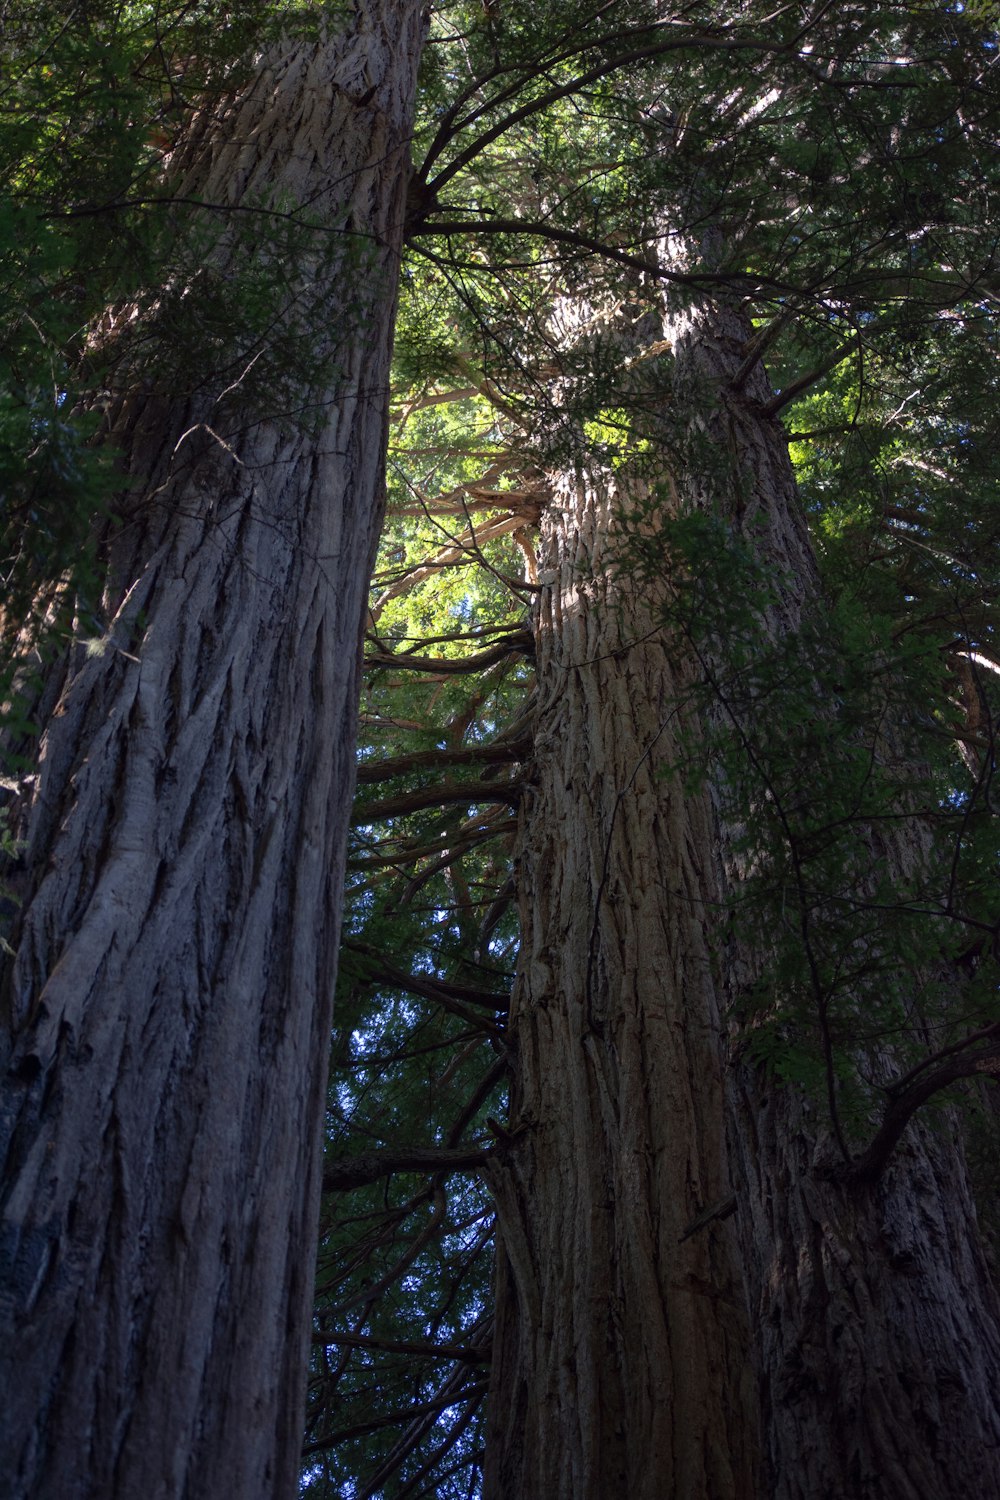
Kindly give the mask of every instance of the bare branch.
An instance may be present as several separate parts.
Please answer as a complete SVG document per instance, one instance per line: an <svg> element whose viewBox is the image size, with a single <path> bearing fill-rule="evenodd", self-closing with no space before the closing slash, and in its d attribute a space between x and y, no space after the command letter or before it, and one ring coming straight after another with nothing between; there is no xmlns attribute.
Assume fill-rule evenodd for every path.
<svg viewBox="0 0 1000 1500"><path fill-rule="evenodd" d="M488 1344L479 1346L461 1346L428 1342L408 1342L344 1332L335 1333L322 1331L313 1334L313 1342L326 1346L341 1346L418 1356L438 1358L467 1363L484 1363L490 1360L490 1348Z"/></svg>
<svg viewBox="0 0 1000 1500"><path fill-rule="evenodd" d="M937 1054L939 1062L929 1059L908 1075L913 1081L901 1090L897 1081L885 1111L882 1123L870 1145L850 1166L845 1175L849 1182L866 1185L874 1184L883 1172L896 1145L916 1111L935 1094L961 1080L982 1075L1000 1078L1000 1023L994 1023L967 1040Z"/></svg>
<svg viewBox="0 0 1000 1500"><path fill-rule="evenodd" d="M520 799L520 784L509 780L503 783L487 783L477 782L448 786L434 785L355 807L352 820L356 826L364 826L371 823L429 808L453 804L503 804L516 809Z"/></svg>
<svg viewBox="0 0 1000 1500"><path fill-rule="evenodd" d="M532 741L528 736L519 739L471 746L458 750L438 750L420 751L375 762L363 762L358 766L357 779L359 784L381 783L418 770L445 770L452 766L520 762L531 753Z"/></svg>
<svg viewBox="0 0 1000 1500"><path fill-rule="evenodd" d="M457 658L412 656L383 650L367 653L364 659L366 667L384 669L392 668L445 675L476 674L516 653L531 654L534 644L532 634L527 629L509 633L504 640L482 652Z"/></svg>

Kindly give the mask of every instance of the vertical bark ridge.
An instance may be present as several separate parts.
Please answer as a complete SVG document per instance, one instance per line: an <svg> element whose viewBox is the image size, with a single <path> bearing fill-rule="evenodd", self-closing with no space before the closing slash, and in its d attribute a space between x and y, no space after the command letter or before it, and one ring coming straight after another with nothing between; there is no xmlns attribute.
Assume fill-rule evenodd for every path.
<svg viewBox="0 0 1000 1500"><path fill-rule="evenodd" d="M912 1124L887 1173L876 1185L847 1187L831 1169L831 1122L827 1112L794 1087L780 1086L736 1051L726 1070L730 1147L736 1188L738 1229L761 1401L764 1492L778 1500L809 1500L818 1495L852 1495L864 1500L942 1500L971 1489L993 1498L1000 1492L1000 1309L980 1241L960 1140L948 1117ZM760 415L771 393L760 366L739 394L729 388L740 346L738 318L722 307L694 318L676 353L691 370L712 374L719 397L705 431L731 452L739 504L734 517L762 559L787 581L768 623L775 632L793 630L820 586L780 425ZM877 859L904 874L921 854L921 833L917 827L878 837ZM731 952L728 979L733 993L760 972L761 954ZM738 885L740 871L724 824L715 835L729 883ZM874 1076L892 1076L891 1045L863 1060Z"/></svg>
<svg viewBox="0 0 1000 1500"><path fill-rule="evenodd" d="M332 234L348 219L365 250L328 261L331 327L353 320L363 295L367 337L340 341L336 383L307 397L324 413L316 431L260 417L219 435L218 396L181 405L134 387L122 394L113 426L135 488L111 555L107 603L115 621L99 652L74 657L44 739L24 862L31 883L3 1004L1 1381L7 1394L0 1462L11 1497L275 1496L295 1491L306 1368L326 1069L344 846L352 789L360 620L381 515L388 378L417 64L423 28L421 4L363 0L350 34L289 48L265 61L240 98L194 128L178 167L185 191L222 205L267 199L328 216Z"/></svg>
<svg viewBox="0 0 1000 1500"><path fill-rule="evenodd" d="M543 518L537 632L540 713L533 782L525 790L517 871L524 941L511 1012L514 1143L495 1176L500 1248L487 1496L605 1496L624 1484L638 1496L760 1494L791 1500L833 1495L945 1499L970 1489L994 1497L1000 1484L1000 1324L958 1143L945 1123L913 1125L890 1170L876 1187L848 1186L830 1171L830 1119L799 1090L770 1081L727 1044L728 1002L761 973L762 956L734 939L713 950L712 921L742 877L721 797L702 796L661 775L675 755L675 728L691 676L712 679L725 661L725 642L703 644L696 660L676 635L655 637L655 582L644 603L637 581L607 574L624 497L592 471L562 480ZM688 431L673 442L673 491L681 508L710 508L745 540L779 583L766 623L776 636L795 629L820 586L780 424L766 414L771 393L762 367L735 383L750 331L725 305L669 309L665 327L673 358L670 398ZM711 1203L724 1204L735 1189L736 1221L715 1220L679 1245L685 1224ZM904 871L911 856L903 836L883 856ZM749 1324L753 1374L742 1370Z"/></svg>
<svg viewBox="0 0 1000 1500"><path fill-rule="evenodd" d="M509 1024L516 1060L511 1120L524 1130L495 1179L500 1235L500 1276L487 1495L604 1497L624 1486L636 1497L752 1495L752 1405L744 1365L746 1335L731 1236L725 1223L680 1243L690 1220L729 1191L722 1126L721 1028L708 935L718 898L713 869L698 857L712 836L708 798L688 798L664 775L677 749L677 721L686 685L645 602L616 585L607 571L621 498L611 476L564 476L543 518L536 628L539 710L534 764L522 809L517 878L521 894L522 950Z"/></svg>
<svg viewBox="0 0 1000 1500"><path fill-rule="evenodd" d="M994 1292L975 1231L976 1217L966 1181L959 1141L946 1131L912 1127L881 1183L853 1192L816 1172L816 1144L824 1129L807 1101L767 1087L759 1076L739 1066L731 1079L732 1135L739 1176L740 1222L761 1380L766 1489L779 1500L804 1500L818 1494L852 1494L867 1500L943 1500L970 1491L993 1498L1000 1487L997 1406L998 1342Z"/></svg>

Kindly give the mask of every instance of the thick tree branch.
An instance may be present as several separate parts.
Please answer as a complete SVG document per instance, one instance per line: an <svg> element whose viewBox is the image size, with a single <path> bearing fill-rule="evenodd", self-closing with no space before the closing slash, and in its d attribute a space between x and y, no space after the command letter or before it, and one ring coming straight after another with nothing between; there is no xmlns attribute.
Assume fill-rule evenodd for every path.
<svg viewBox="0 0 1000 1500"><path fill-rule="evenodd" d="M937 1054L938 1061L929 1059L905 1077L911 1080L905 1087L899 1087L905 1080L899 1080L891 1090L882 1123L870 1145L850 1166L844 1175L849 1182L870 1186L879 1179L903 1133L916 1111L934 1095L957 1081L982 1075L1000 1078L1000 1023L994 1023L964 1042Z"/></svg>
<svg viewBox="0 0 1000 1500"><path fill-rule="evenodd" d="M370 1150L355 1157L327 1163L323 1173L323 1192L349 1190L368 1185L397 1172L406 1172L430 1175L463 1171L479 1171L487 1162L493 1152L480 1147L448 1148L411 1146Z"/></svg>
<svg viewBox="0 0 1000 1500"><path fill-rule="evenodd" d="M800 395L834 369L857 347L858 339L856 334L842 343L829 355L815 366L798 377L776 394L761 409L761 416L766 417L773 417Z"/></svg>
<svg viewBox="0 0 1000 1500"><path fill-rule="evenodd" d="M505 804L516 809L520 798L520 789L517 783L487 784L476 782L453 786L433 786L419 789L377 802L356 806L353 813L354 826L364 826L371 823L429 808L453 804Z"/></svg>
<svg viewBox="0 0 1000 1500"><path fill-rule="evenodd" d="M522 761L531 753L532 741L528 736L519 739L472 746L459 750L436 750L420 751L375 762L363 762L358 766L357 779L359 784L383 783L418 770L446 770L450 767L477 764L498 764Z"/></svg>
<svg viewBox="0 0 1000 1500"><path fill-rule="evenodd" d="M445 998L477 1006L492 1012L505 1009L507 1002L507 996L476 987L457 984L428 976L419 976L399 969L387 962L370 946L345 940L344 948L370 956L375 960L375 966L369 976L373 983L383 984L432 999Z"/></svg>
<svg viewBox="0 0 1000 1500"><path fill-rule="evenodd" d="M530 631L520 630L508 635L505 639L484 651L467 656L455 658L413 656L383 650L366 653L364 660L367 668L389 668L444 675L476 674L516 653L531 654L534 644Z"/></svg>

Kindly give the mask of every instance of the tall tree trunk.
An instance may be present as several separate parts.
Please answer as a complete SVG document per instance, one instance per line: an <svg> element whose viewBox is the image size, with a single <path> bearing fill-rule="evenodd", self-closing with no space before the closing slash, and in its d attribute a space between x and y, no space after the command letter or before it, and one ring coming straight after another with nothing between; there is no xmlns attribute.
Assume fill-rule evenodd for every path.
<svg viewBox="0 0 1000 1500"><path fill-rule="evenodd" d="M910 1126L887 1171L876 1182L846 1181L832 1167L830 1112L748 1062L738 1049L726 1069L729 1136L739 1238L761 1404L762 1492L775 1500L811 1500L818 1495L850 1495L865 1500L947 1500L966 1491L1000 1497L1000 1304L980 1239L959 1135L946 1114L932 1128L919 1118ZM750 330L725 306L695 316L675 344L675 358L717 397L702 421L709 444L730 454L740 531L786 582L771 618L771 629L794 629L818 584L781 424L760 414L772 395L760 366L741 390L733 391L733 376ZM904 821L897 832L873 834L876 857L905 874L920 856L921 829ZM728 983L735 985L760 969L761 954L733 954ZM893 1071L890 1041L861 1062L877 1077ZM725 825L715 835L731 884L739 879Z"/></svg>
<svg viewBox="0 0 1000 1500"><path fill-rule="evenodd" d="M486 1493L490 1500L629 1494L707 1500L729 1495L907 1497L999 1492L1000 1323L955 1142L912 1128L890 1172L877 1186L848 1188L825 1175L823 1111L743 1062L729 1062L720 1012L726 996L760 968L757 954L711 947L712 926L739 871L711 798L659 773L671 762L692 662L655 630L656 599L640 599L613 567L622 496L592 474L562 480L543 519L536 621L540 703L534 773L523 804L517 876L524 934L511 1014L513 1136L493 1182L499 1222L498 1297ZM726 455L726 462L674 475L680 504L718 507L786 581L772 612L774 630L793 628L817 578L779 423L762 414L770 395L761 369L733 388L750 330L723 308L670 315L674 400L690 398L691 450ZM684 1229L714 1207L693 1236Z"/></svg>
<svg viewBox="0 0 1000 1500"><path fill-rule="evenodd" d="M996 1294L985 1264L959 1142L915 1126L879 1184L851 1189L828 1180L816 1163L823 1134L816 1110L786 1089L773 1088L757 1071L738 1065L731 1078L730 1095L740 1234L755 1337L765 1451L763 1493L778 1500L813 1500L814 1496L849 1495L860 1500L948 1500L971 1493L994 1500L1000 1492L1000 1348Z"/></svg>
<svg viewBox="0 0 1000 1500"><path fill-rule="evenodd" d="M729 1500L754 1495L754 1406L742 1293L730 1224L684 1238L688 1225L731 1192L725 1157L721 1022L709 936L720 898L708 795L686 797L663 774L677 757L687 666L671 658L655 604L612 576L620 509L638 499L592 465L558 480L542 521L535 623L538 680L535 752L522 804L516 866L523 939L508 1028L514 1060L510 1146L491 1182L498 1208L498 1288L485 1493L489 1499L602 1500L619 1493L645 1500L671 1495Z"/></svg>
<svg viewBox="0 0 1000 1500"><path fill-rule="evenodd" d="M271 1497L295 1493L307 1361L326 1071L346 825L351 802L360 620L382 506L389 366L418 60L423 32L422 0L357 0L349 29L314 43L290 44L267 56L239 96L196 125L183 145L183 196L229 207L268 207L321 220L346 249L296 273L327 299L328 328L364 327L337 347L337 376L306 398L323 413L311 431L259 414L222 432L204 400L179 403L132 385L111 422L132 486L110 558L107 605L114 623L101 653L75 652L52 692L27 835L25 904L2 1004L2 1232L0 1473L10 1497ZM333 336L317 329L317 355L329 362Z"/></svg>

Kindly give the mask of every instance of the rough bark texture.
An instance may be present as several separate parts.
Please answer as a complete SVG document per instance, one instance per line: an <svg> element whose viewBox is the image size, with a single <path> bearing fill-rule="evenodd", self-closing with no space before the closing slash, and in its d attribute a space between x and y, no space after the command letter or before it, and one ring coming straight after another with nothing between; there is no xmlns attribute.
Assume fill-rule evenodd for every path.
<svg viewBox="0 0 1000 1500"><path fill-rule="evenodd" d="M511 1015L514 1138L504 1165L492 1173L500 1220L497 1323L486 1490L489 1500L630 1495L708 1500L730 1495L942 1499L970 1491L995 1496L1000 1486L1000 1323L956 1142L912 1128L887 1177L874 1188L849 1190L829 1177L829 1122L794 1089L769 1086L758 1071L729 1061L720 1013L724 996L759 971L759 957L729 944L717 963L708 939L721 896L740 871L709 799L662 778L691 662L649 633L648 607L608 583L619 496L592 477L563 481L543 519L537 633L540 705L534 779L523 800L518 880L524 934ZM692 444L726 460L674 478L680 504L716 504L787 581L771 615L775 631L793 627L817 577L779 423L762 413L770 394L761 369L733 389L749 330L723 308L670 316L675 399L689 391ZM735 1221L715 1218L680 1244L685 1225L735 1190Z"/></svg>
<svg viewBox="0 0 1000 1500"><path fill-rule="evenodd" d="M508 1032L515 1058L510 1127L520 1133L491 1179L499 1210L499 1275L485 1494L492 1500L537 1497L598 1500L620 1493L647 1500L670 1495L724 1499L754 1494L754 1409L742 1299L731 1229L723 1220L681 1242L689 1222L730 1193L724 1146L721 1024L708 936L717 908L710 802L662 778L677 750L678 715L686 684L644 602L610 576L620 498L611 478L592 472L562 479L543 517L536 624L538 684L536 751L522 806L517 870L523 940Z"/></svg>
<svg viewBox="0 0 1000 1500"><path fill-rule="evenodd" d="M730 1147L737 1203L736 1215L761 1401L762 1491L771 1500L812 1500L815 1496L849 1495L865 1500L942 1500L969 1492L1000 1496L1000 1305L982 1249L960 1141L941 1119L934 1130L918 1121L910 1127L886 1175L875 1185L846 1188L831 1175L830 1115L795 1089L777 1086L743 1061L734 1061L726 1068ZM771 620L774 630L795 626L801 606L817 588L816 574L780 424L759 414L771 395L760 367L739 393L728 389L738 361L741 327L739 318L721 309L696 319L677 342L676 356L700 381L709 376L721 397L706 424L707 437L732 455L742 534L753 539L763 560L783 570L789 582ZM902 871L912 866L922 834L880 835L880 856ZM735 986L754 973L761 956L733 953L728 982ZM724 826L716 831L718 848L731 880L737 879ZM858 1060L872 1073L893 1072L891 1054Z"/></svg>
<svg viewBox="0 0 1000 1500"><path fill-rule="evenodd" d="M995 1295L976 1231L976 1219L958 1143L913 1126L879 1185L854 1191L826 1180L815 1164L822 1123L803 1101L739 1067L731 1080L732 1130L738 1184L738 1215L757 1350L765 1447L763 1493L778 1500L811 1500L817 1496L848 1495L863 1500L950 1500L969 1494L993 1498L1000 1494L1000 1343Z"/></svg>
<svg viewBox="0 0 1000 1500"><path fill-rule="evenodd" d="M112 428L136 487L110 561L108 602L115 622L102 655L79 654L67 665L45 733L25 852L26 903L2 1005L0 1384L0 1468L4 1493L19 1500L85 1497L272 1497L295 1493L307 1359L326 1070L346 824L351 800L360 621L382 502L388 373L416 71L423 29L420 1L359 0L343 35L277 50L232 103L194 129L183 191L215 203L303 205L362 236L368 255L332 267L330 326L361 298L364 336L347 341L336 384L321 393L324 420L309 434L268 419L244 423L221 442L204 408L133 391L122 399Z"/></svg>

